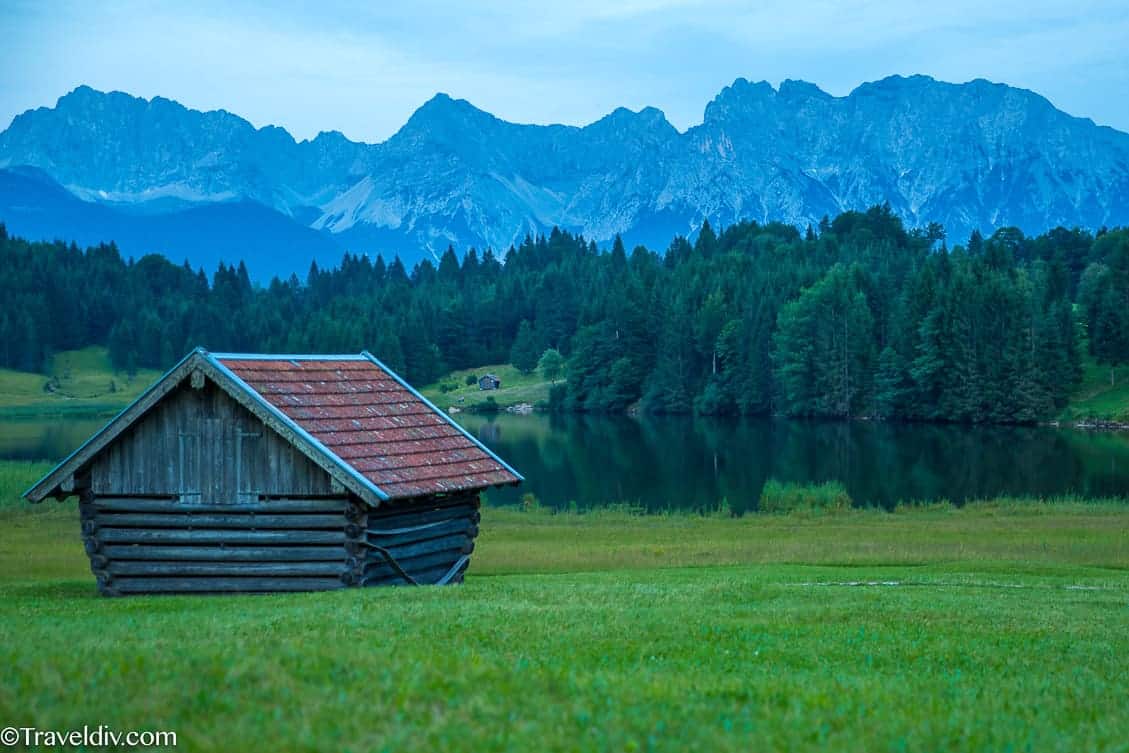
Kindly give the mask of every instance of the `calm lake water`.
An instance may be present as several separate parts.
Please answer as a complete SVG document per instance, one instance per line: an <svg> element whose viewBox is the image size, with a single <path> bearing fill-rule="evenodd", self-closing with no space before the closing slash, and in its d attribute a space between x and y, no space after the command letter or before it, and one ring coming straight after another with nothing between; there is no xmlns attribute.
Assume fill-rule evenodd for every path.
<svg viewBox="0 0 1129 753"><path fill-rule="evenodd" d="M524 493L534 493L542 503L561 508L574 499L580 507L625 502L650 508L709 508L726 498L736 512L753 507L767 478L800 483L839 480L857 503L891 506L899 500L945 498L955 501L1001 495L1077 495L1089 497L1129 495L1129 435L1036 427L982 427L864 422L819 422L776 420L728 420L682 417L646 418L587 416L502 415L491 418L459 415L464 426L525 475L526 483L521 488L488 491L492 503L516 503Z"/></svg>
<svg viewBox="0 0 1129 753"><path fill-rule="evenodd" d="M817 422L774 420L726 420L683 417L645 418L590 416L502 415L491 417L460 414L463 425L527 477L522 488L489 490L491 504L516 504L524 493L534 493L543 504L564 508L573 500L581 507L627 502L651 509L713 507L723 498L738 512L754 505L767 478L793 482L842 481L856 502L889 506L901 499L964 499L1003 495L1129 496L1129 433L1088 432L1044 427L979 427L859 422ZM55 421L0 419L0 459L60 460L102 425L106 418L67 418Z"/></svg>

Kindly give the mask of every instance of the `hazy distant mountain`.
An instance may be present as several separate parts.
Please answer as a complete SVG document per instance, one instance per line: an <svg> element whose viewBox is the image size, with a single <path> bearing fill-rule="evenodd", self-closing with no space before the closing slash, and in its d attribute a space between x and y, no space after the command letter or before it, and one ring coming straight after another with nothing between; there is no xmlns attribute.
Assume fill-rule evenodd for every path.
<svg viewBox="0 0 1129 753"><path fill-rule="evenodd" d="M276 126L258 129L227 111L200 113L163 98L147 100L80 87L49 107L20 114L0 137L0 167L35 166L80 200L68 212L36 211L37 195L0 191L0 217L15 234L87 238L81 230L101 209L112 210L120 229L126 218L156 230L117 236L120 246L134 254L174 247L197 263L242 254L252 266L279 268L311 250L311 236L324 238L321 254L349 250L401 254L408 263L453 243L460 252L470 245L503 249L522 237L557 225L605 242L617 233L661 250L674 233L694 234L704 217L719 225L743 219L780 220L802 226L841 211L887 201L912 226L941 221L955 241L1008 224L1036 232L1058 225L1092 227L1129 223L1129 135L1067 115L1033 92L979 80L957 86L916 75L864 84L845 97L832 97L812 84L786 80L779 88L739 79L707 105L703 123L680 133L653 107L634 112L622 108L585 127L515 125L441 93L423 105L395 135L380 145L359 144L333 132L300 143ZM241 239L217 251L215 235L169 239L184 228L183 212L213 208ZM271 226L270 243L284 253L271 261L267 245L249 240L263 221ZM28 173L7 173L9 184Z"/></svg>
<svg viewBox="0 0 1129 753"><path fill-rule="evenodd" d="M194 267L202 266L211 273L221 261L233 263L245 258L256 278L264 282L277 275L284 278L295 271L302 279L314 259L323 266L339 263L343 251L334 237L319 233L266 206L247 199L188 206L165 212L130 213L121 208L80 200L38 169L24 167L0 170L0 219L11 233L27 238L74 241L83 246L113 241L128 255L139 257L147 253L160 253L177 263L188 259Z"/></svg>

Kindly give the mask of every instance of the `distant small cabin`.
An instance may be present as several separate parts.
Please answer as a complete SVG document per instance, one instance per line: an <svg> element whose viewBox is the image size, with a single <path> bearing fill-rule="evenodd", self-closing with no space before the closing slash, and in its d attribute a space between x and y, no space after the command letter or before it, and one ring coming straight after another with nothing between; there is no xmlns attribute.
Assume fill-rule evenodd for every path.
<svg viewBox="0 0 1129 753"><path fill-rule="evenodd" d="M500 378L493 374L486 374L478 379L478 385L480 390L493 390L500 389L501 385L501 381Z"/></svg>
<svg viewBox="0 0 1129 753"><path fill-rule="evenodd" d="M298 591L395 584L448 584L462 581L478 531L480 492L487 487L519 484L522 476L371 355L284 355L213 354L199 348L188 355L129 406L23 495L32 502L78 496L83 540L100 592L108 596L141 593Z"/></svg>

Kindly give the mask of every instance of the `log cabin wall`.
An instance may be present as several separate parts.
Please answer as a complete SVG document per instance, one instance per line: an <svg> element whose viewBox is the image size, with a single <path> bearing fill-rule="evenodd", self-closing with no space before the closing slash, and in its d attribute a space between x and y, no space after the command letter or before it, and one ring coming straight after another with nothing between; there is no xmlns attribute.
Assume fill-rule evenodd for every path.
<svg viewBox="0 0 1129 753"><path fill-rule="evenodd" d="M108 596L147 593L296 591L336 589L351 586L451 584L462 582L478 532L480 496L475 492L407 500L373 509L353 498L272 499L235 505L187 504L174 497L99 497L86 488L80 498L83 539L100 591Z"/></svg>
<svg viewBox="0 0 1129 753"><path fill-rule="evenodd" d="M100 591L108 596L141 593L296 591L337 589L347 585L343 579L348 570L350 536L358 541L363 533L349 519L359 517L360 504L343 498L274 499L237 504L186 504L176 497L100 497L87 490L79 497L83 539Z"/></svg>
<svg viewBox="0 0 1129 753"><path fill-rule="evenodd" d="M186 380L93 459L79 499L84 541L101 592L111 595L138 593L317 590L343 588L349 557L346 547L350 532L357 540L362 532L348 520L361 518L366 505L339 489L325 471L209 381L194 387Z"/></svg>
<svg viewBox="0 0 1129 753"><path fill-rule="evenodd" d="M361 530L358 537L350 539L346 546L353 555L346 580L350 585L371 586L375 585L442 584L462 582L478 531L480 498L478 492L463 492L444 496L416 498L369 509L356 521Z"/></svg>

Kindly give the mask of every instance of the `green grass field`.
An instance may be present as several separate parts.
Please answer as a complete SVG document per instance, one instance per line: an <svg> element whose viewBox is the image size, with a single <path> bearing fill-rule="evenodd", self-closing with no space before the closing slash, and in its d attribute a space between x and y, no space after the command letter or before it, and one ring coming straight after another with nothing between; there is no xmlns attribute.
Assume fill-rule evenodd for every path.
<svg viewBox="0 0 1129 753"><path fill-rule="evenodd" d="M0 416L31 416L64 414L109 415L124 407L160 376L160 371L140 369L134 376L113 369L106 348L93 346L81 350L64 352L54 355L47 374L29 373L0 368Z"/></svg>
<svg viewBox="0 0 1129 753"><path fill-rule="evenodd" d="M1123 503L984 502L959 510L941 506L881 512L727 517L680 515L642 517L615 510L580 515L487 508L468 581L460 587L351 590L313 595L98 598L81 545L75 505L48 503L33 509L13 499L46 464L0 464L0 722L54 729L106 724L116 729L175 730L181 751L538 750L680 751L827 750L1123 751L1129 749L1129 716L1123 679L1129 675L1129 507Z"/></svg>
<svg viewBox="0 0 1129 753"><path fill-rule="evenodd" d="M443 410L453 406L462 409L471 409L485 402L488 397L492 397L500 408L526 403L536 405L540 402L547 402L552 384L536 372L524 375L511 365L499 364L452 372L435 383L422 387L420 392ZM468 386L465 382L468 375L480 376L491 372L501 379L502 386L499 390L480 391L476 383ZM448 391L443 391L442 386L447 385Z"/></svg>

